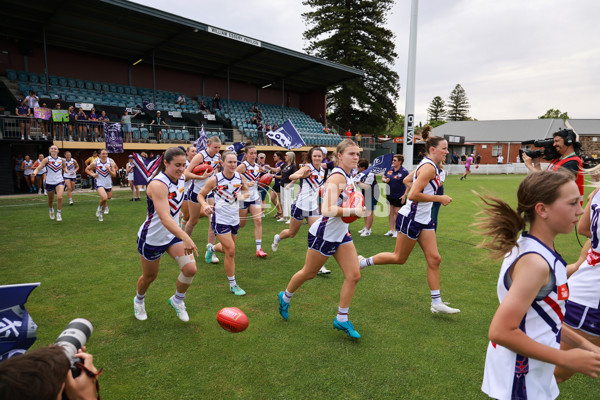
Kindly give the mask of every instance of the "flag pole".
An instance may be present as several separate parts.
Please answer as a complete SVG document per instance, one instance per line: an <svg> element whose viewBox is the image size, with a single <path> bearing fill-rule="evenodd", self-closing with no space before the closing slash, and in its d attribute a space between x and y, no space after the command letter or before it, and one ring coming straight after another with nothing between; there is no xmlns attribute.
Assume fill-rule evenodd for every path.
<svg viewBox="0 0 600 400"><path fill-rule="evenodd" d="M405 116L404 136L403 147L404 165L409 167L413 165L414 133L414 127L415 123L414 119L415 97L416 62L417 27L418 13L418 0L412 0L411 7L411 17L410 28L409 47L407 76L406 93Z"/></svg>

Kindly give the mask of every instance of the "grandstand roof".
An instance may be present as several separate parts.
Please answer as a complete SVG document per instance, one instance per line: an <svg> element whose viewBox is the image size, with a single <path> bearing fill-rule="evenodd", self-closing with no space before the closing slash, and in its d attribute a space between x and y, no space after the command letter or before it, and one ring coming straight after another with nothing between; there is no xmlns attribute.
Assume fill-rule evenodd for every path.
<svg viewBox="0 0 600 400"><path fill-rule="evenodd" d="M434 129L435 135L440 136L449 135L464 136L466 141L476 143L515 142L519 142L533 139L537 140L552 137L553 133L565 128L565 122L561 119L524 119L522 120L500 120L478 121L461 121L449 122Z"/></svg>
<svg viewBox="0 0 600 400"><path fill-rule="evenodd" d="M280 87L283 79L285 89L301 93L328 86L365 75L360 70L271 44L153 8L123 0L3 0L1 7L4 22L0 26L0 36L42 43L44 27L48 45L121 59L131 64L143 57L143 63L151 64L154 49L156 66L197 73L201 75L226 79L228 67L230 79L256 85L261 87L270 84L274 87Z"/></svg>

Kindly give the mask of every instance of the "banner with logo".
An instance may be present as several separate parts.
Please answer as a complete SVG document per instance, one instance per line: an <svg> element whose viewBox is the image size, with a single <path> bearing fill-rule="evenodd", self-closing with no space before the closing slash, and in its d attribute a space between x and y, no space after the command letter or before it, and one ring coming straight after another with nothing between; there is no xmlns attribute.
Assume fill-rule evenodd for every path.
<svg viewBox="0 0 600 400"><path fill-rule="evenodd" d="M51 116L52 118L52 113L51 109L44 107L35 107L34 110L34 117L38 119L46 120L50 120Z"/></svg>
<svg viewBox="0 0 600 400"><path fill-rule="evenodd" d="M25 353L36 340L36 334L37 326L29 315L24 306L30 294L41 283L29 283L25 284L6 285L0 286L0 362L8 358Z"/></svg>
<svg viewBox="0 0 600 400"><path fill-rule="evenodd" d="M109 153L123 153L123 138L121 124L119 123L108 123L104 122L104 132L106 148Z"/></svg>

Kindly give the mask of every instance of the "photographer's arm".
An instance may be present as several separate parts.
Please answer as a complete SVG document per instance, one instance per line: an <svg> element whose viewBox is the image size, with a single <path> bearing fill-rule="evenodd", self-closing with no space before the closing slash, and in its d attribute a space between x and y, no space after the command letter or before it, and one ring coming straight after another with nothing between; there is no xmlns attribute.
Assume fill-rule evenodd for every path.
<svg viewBox="0 0 600 400"><path fill-rule="evenodd" d="M524 153L523 152L522 157L523 161L526 167L532 172L541 171L540 159L539 158L533 159L526 154Z"/></svg>
<svg viewBox="0 0 600 400"><path fill-rule="evenodd" d="M81 400L96 399L96 384L98 371L93 364L93 356L80 349L75 356L83 360L83 365L87 371L83 370L77 378L73 378L71 371L68 372L65 383L65 392L69 400Z"/></svg>

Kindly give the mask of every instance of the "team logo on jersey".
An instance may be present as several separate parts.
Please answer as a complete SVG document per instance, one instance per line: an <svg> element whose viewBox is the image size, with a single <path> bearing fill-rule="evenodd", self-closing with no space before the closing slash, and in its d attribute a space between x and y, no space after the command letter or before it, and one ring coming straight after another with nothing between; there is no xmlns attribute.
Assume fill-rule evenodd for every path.
<svg viewBox="0 0 600 400"><path fill-rule="evenodd" d="M558 299L561 300L567 300L569 296L569 291L567 283L565 283L557 287L558 297Z"/></svg>

